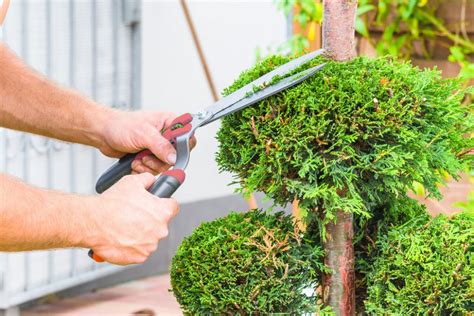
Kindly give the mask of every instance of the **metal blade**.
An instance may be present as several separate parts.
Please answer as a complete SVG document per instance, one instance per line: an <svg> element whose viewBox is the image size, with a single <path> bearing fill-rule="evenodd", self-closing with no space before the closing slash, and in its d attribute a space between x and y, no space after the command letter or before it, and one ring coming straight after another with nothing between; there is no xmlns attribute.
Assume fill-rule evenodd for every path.
<svg viewBox="0 0 474 316"><path fill-rule="evenodd" d="M325 66L326 64L324 63L291 76L282 80L275 84L254 93L246 98L245 98L215 114L212 118L205 122L202 126L206 125L212 122L225 116L241 110L262 100L276 94L301 82L313 75Z"/></svg>
<svg viewBox="0 0 474 316"><path fill-rule="evenodd" d="M321 49L320 50L314 51L304 55L278 67L270 72L262 76L227 96L219 100L212 105L205 109L205 112L210 112L214 114L219 112L239 101L245 98L248 94L253 92L253 86L260 86L266 83L271 81L273 77L278 76L283 76L293 70L309 61L315 57L322 54L325 50Z"/></svg>

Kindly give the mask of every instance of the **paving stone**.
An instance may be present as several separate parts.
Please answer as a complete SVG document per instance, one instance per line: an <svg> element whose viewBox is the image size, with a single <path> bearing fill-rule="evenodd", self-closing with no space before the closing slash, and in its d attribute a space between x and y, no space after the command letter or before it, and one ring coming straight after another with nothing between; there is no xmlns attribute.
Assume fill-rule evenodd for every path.
<svg viewBox="0 0 474 316"><path fill-rule="evenodd" d="M145 315L143 316L165 315L167 316L182 315L179 306L174 297L167 289L171 288L169 275L163 275L126 283L92 293L88 293L71 298L60 300L50 304L44 304L22 312L21 316L43 316L47 315L78 316L111 315L118 316Z"/></svg>

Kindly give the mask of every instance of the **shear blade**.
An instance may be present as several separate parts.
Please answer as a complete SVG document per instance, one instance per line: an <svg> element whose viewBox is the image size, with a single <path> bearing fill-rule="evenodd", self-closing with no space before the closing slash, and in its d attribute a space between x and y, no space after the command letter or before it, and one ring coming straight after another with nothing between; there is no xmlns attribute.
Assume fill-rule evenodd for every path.
<svg viewBox="0 0 474 316"><path fill-rule="evenodd" d="M292 60L287 63L280 66L268 73L262 76L227 96L221 99L212 105L205 109L206 112L210 112L214 114L222 111L238 102L243 99L246 98L249 93L253 93L253 86L259 86L264 85L272 80L275 76L279 76L283 77L290 72L302 65L306 63L317 56L321 55L325 51L321 48L320 50L314 51Z"/></svg>
<svg viewBox="0 0 474 316"><path fill-rule="evenodd" d="M295 74L289 77L283 79L275 84L258 91L217 113L209 120L203 126L216 120L233 113L241 110L262 100L278 93L284 90L296 85L301 82L313 75L324 67L327 64L325 63Z"/></svg>

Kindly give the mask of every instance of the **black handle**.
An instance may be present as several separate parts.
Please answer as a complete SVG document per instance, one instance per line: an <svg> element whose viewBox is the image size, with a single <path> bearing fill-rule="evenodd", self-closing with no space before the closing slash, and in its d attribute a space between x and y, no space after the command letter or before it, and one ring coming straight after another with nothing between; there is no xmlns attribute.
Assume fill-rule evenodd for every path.
<svg viewBox="0 0 474 316"><path fill-rule="evenodd" d="M138 154L137 152L132 154L127 154L121 158L102 174L98 180L96 184L96 193L102 193L109 188L123 177L131 173L131 165L133 161Z"/></svg>

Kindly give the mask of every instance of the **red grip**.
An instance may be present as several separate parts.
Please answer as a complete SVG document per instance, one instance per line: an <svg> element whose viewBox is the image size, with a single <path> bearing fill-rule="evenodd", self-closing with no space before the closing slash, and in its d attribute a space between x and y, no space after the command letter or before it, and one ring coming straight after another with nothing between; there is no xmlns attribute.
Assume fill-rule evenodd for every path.
<svg viewBox="0 0 474 316"><path fill-rule="evenodd" d="M92 259L97 262L100 263L105 262L105 260L94 253Z"/></svg>
<svg viewBox="0 0 474 316"><path fill-rule="evenodd" d="M88 256L94 260L95 261L99 263L105 262L105 260L99 256L95 254L93 250L91 248L88 252Z"/></svg>
<svg viewBox="0 0 474 316"><path fill-rule="evenodd" d="M176 141L176 137L177 137L189 132L192 128L192 124L188 124L194 119L190 113L186 113L178 117L173 120L169 128L166 129L162 134L163 137L171 142L175 147ZM153 154L149 149L147 149L140 152L136 155L134 160L140 160L144 157Z"/></svg>
<svg viewBox="0 0 474 316"><path fill-rule="evenodd" d="M184 170L180 169L171 169L173 170L168 170L162 173L161 176L171 176L177 179L181 185L185 180L185 174Z"/></svg>

